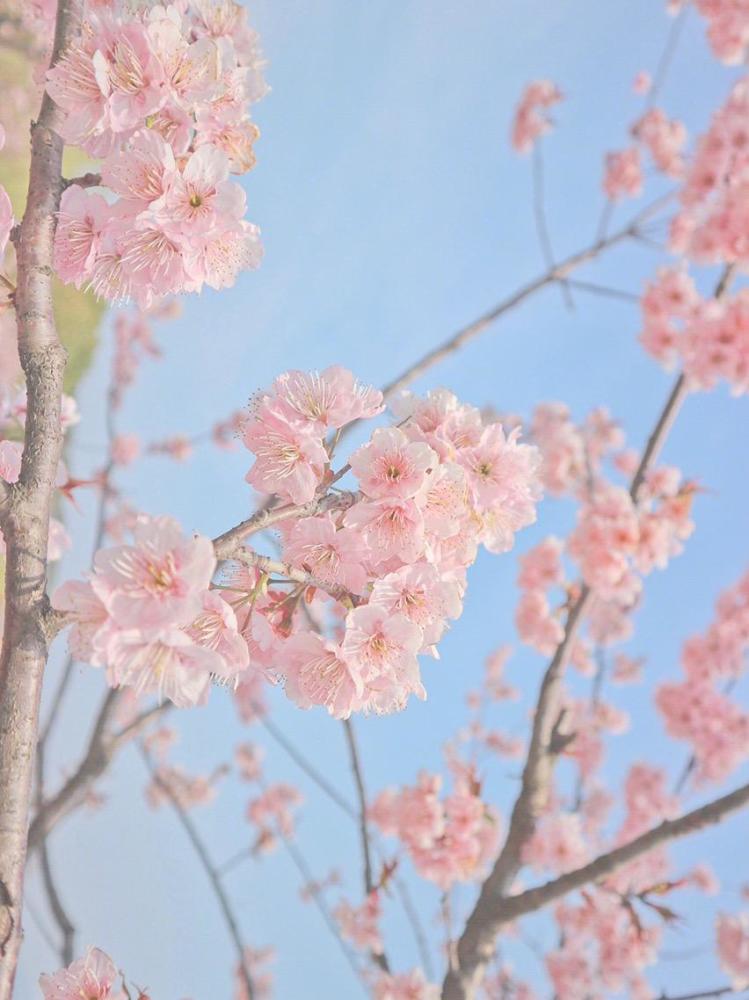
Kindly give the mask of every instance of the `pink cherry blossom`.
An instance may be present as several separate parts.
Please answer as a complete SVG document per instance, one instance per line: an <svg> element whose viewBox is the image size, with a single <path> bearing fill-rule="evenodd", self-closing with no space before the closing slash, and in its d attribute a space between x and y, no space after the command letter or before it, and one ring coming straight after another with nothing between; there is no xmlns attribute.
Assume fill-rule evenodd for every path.
<svg viewBox="0 0 749 1000"><path fill-rule="evenodd" d="M389 614L384 607L368 605L353 610L348 614L342 648L343 655L359 670L365 686L365 706L378 711L390 711L405 704L408 695L415 694L422 699L426 697L420 678L417 656L423 641L422 630L402 614Z"/></svg>
<svg viewBox="0 0 749 1000"><path fill-rule="evenodd" d="M275 493L297 504L302 504L312 499L321 481L328 457L321 439L308 426L291 422L276 408L264 403L260 407L255 418L244 427L243 440L248 449L255 454L256 460L246 478L251 485L264 492Z"/></svg>
<svg viewBox="0 0 749 1000"><path fill-rule="evenodd" d="M213 671L225 682L235 681L238 675L246 669L249 663L249 653L246 641L239 632L235 613L231 606L217 592L206 590L202 596L202 609L185 629L187 635L198 645L215 652L221 657L222 667Z"/></svg>
<svg viewBox="0 0 749 1000"><path fill-rule="evenodd" d="M247 808L247 820L258 829L258 839L255 846L255 850L266 852L275 848L278 834L288 838L294 834L294 810L302 803L302 796L295 788L283 782L267 786L256 798L250 801Z"/></svg>
<svg viewBox="0 0 749 1000"><path fill-rule="evenodd" d="M106 654L108 678L112 686L133 686L138 693L155 693L160 697L166 697L180 708L204 703L207 699L213 674L223 675L226 662L218 652L196 643L181 629L170 627L150 634L137 629L115 632L108 641Z"/></svg>
<svg viewBox="0 0 749 1000"><path fill-rule="evenodd" d="M374 417L384 409L382 393L372 387L359 383L351 372L339 366L332 366L320 372L289 371L278 377L274 383L275 396L291 418L317 424L321 428L340 428L354 420Z"/></svg>
<svg viewBox="0 0 749 1000"><path fill-rule="evenodd" d="M82 189L76 185L72 185L63 192L55 237L55 268L61 279L81 287L92 279L94 263L99 252L102 238L110 212L106 200L99 194Z"/></svg>
<svg viewBox="0 0 749 1000"><path fill-rule="evenodd" d="M119 973L109 956L99 949L91 947L83 958L74 961L71 965L52 974L43 974L40 978L39 983L44 1000L79 1000L84 997L88 1000L124 1000L126 993L115 985L119 978Z"/></svg>
<svg viewBox="0 0 749 1000"><path fill-rule="evenodd" d="M413 498L425 483L427 472L438 464L439 458L428 445L409 441L405 434L396 427L375 430L370 442L352 454L350 461L353 472L359 479L362 491L368 497L374 499L396 498L405 500Z"/></svg>
<svg viewBox="0 0 749 1000"><path fill-rule="evenodd" d="M292 637L285 646L285 692L301 708L308 708L314 705L323 705L334 718L348 718L352 711L360 706L364 689L360 670L349 663L339 645L312 632L306 632Z"/></svg>
<svg viewBox="0 0 749 1000"><path fill-rule="evenodd" d="M719 914L716 923L716 941L719 960L722 968L730 978L733 989L738 991L743 990L749 986L749 916L745 913L735 915Z"/></svg>
<svg viewBox="0 0 749 1000"><path fill-rule="evenodd" d="M528 84L522 95L516 110L512 128L512 146L520 153L528 153L540 136L550 131L552 124L546 112L562 99L563 95L554 83L547 80L537 80Z"/></svg>
<svg viewBox="0 0 749 1000"><path fill-rule="evenodd" d="M379 922L382 916L382 910L379 894L376 890L371 892L359 907L353 907L345 900L341 900L332 913L341 931L341 935L359 949L377 954L381 954L383 950L383 943L379 928Z"/></svg>
<svg viewBox="0 0 749 1000"><path fill-rule="evenodd" d="M405 973L391 974L386 973L379 976L374 985L374 1000L438 1000L439 994L439 988L427 981L421 969L415 969Z"/></svg>
<svg viewBox="0 0 749 1000"><path fill-rule="evenodd" d="M630 147L624 150L607 154L605 164L605 172L603 180L603 190L610 199L617 200L623 197L637 197L641 194L643 186L643 177L639 147Z"/></svg>
<svg viewBox="0 0 749 1000"><path fill-rule="evenodd" d="M180 623L189 624L199 611L203 592L208 588L215 566L215 558L210 540L200 536L186 539L176 521L168 517L150 518L141 517L134 528L134 545L100 550L96 555L92 585L114 620L123 628L141 628Z"/></svg>
<svg viewBox="0 0 749 1000"><path fill-rule="evenodd" d="M347 527L360 531L370 553L369 559L377 566L395 559L406 562L415 562L423 554L425 543L423 514L414 500L384 499L379 501L356 503L345 515L344 522Z"/></svg>
<svg viewBox="0 0 749 1000"><path fill-rule="evenodd" d="M137 435L133 434L120 434L115 437L112 443L111 453L112 461L119 465L125 466L131 464L137 459L140 453L140 441Z"/></svg>
<svg viewBox="0 0 749 1000"><path fill-rule="evenodd" d="M285 542L283 550L284 558L290 565L308 572L317 579L330 586L340 586L355 593L362 593L367 579L363 564L368 556L368 548L360 536L350 528L337 528L333 515L328 513L317 517L306 518L297 522Z"/></svg>

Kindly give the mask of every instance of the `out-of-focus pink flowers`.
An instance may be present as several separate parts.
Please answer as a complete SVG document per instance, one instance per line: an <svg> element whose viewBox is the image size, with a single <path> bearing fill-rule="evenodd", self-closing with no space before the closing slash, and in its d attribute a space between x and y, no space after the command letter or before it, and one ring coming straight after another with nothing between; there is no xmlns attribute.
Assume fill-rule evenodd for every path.
<svg viewBox="0 0 749 1000"><path fill-rule="evenodd" d="M527 85L518 104L513 122L511 138L513 146L517 152L526 153L530 151L539 137L551 130L552 124L547 111L563 99L563 95L555 84L547 80L536 80Z"/></svg>
<svg viewBox="0 0 749 1000"><path fill-rule="evenodd" d="M441 777L421 772L417 785L399 790L387 789L376 798L369 810L370 819L385 835L397 837L407 849L416 869L423 878L433 881L445 891L458 881L470 881L479 878L492 855L499 836L499 821L495 812L481 800L477 786L468 773L457 780L455 790L443 800L439 798Z"/></svg>
<svg viewBox="0 0 749 1000"><path fill-rule="evenodd" d="M692 637L683 644L681 660L685 676L682 681L661 684L656 694L656 703L664 719L667 731L673 738L688 741L695 760L695 776L698 781L721 781L744 761L749 750L749 715L725 689L725 681L734 681L743 673L746 653L749 648L749 575L745 575L737 584L722 594L717 603L715 619L704 634Z"/></svg>
<svg viewBox="0 0 749 1000"><path fill-rule="evenodd" d="M379 954L383 953L383 944L379 924L382 915L379 891L373 890L359 907L353 907L345 900L341 900L332 913L344 938L359 949Z"/></svg>
<svg viewBox="0 0 749 1000"><path fill-rule="evenodd" d="M722 968L729 977L734 990L740 991L746 989L749 985L749 916L745 913L735 915L719 914L716 923L716 942L719 961Z"/></svg>
<svg viewBox="0 0 749 1000"><path fill-rule="evenodd" d="M428 983L421 969L415 969L405 973L380 975L374 984L373 991L374 1000L438 1000L440 991L436 985Z"/></svg>
<svg viewBox="0 0 749 1000"><path fill-rule="evenodd" d="M613 200L618 200L623 197L637 197L641 194L643 187L643 177L640 151L638 147L630 147L621 151L608 153L605 162L605 170L603 182L603 190L608 197Z"/></svg>

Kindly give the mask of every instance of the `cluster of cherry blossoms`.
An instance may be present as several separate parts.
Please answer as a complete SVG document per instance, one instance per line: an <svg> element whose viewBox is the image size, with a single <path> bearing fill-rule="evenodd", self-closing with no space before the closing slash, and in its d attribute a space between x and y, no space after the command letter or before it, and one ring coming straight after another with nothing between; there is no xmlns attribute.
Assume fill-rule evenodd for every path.
<svg viewBox="0 0 749 1000"><path fill-rule="evenodd" d="M695 0L696 9L708 22L708 37L714 53L723 62L733 65L741 63L744 59L749 41L749 3L745 0ZM672 13L677 13L689 0L668 0L667 9Z"/></svg>
<svg viewBox="0 0 749 1000"><path fill-rule="evenodd" d="M725 380L735 396L749 391L749 293L744 288L731 297L703 299L688 273L683 268L662 268L653 282L648 283L642 299L643 327L641 341L646 350L665 366L671 368L679 361L693 389L711 390L720 380Z"/></svg>
<svg viewBox="0 0 749 1000"><path fill-rule="evenodd" d="M442 800L439 795L442 782L441 776L421 772L416 786L383 790L369 808L369 817L385 836L394 836L402 843L420 876L435 883L445 892L457 882L477 880L496 851L499 835L499 820L496 812L481 800L479 785L470 769L457 772L454 790Z"/></svg>
<svg viewBox="0 0 749 1000"><path fill-rule="evenodd" d="M749 77L744 77L735 83L726 101L713 115L709 128L699 139L685 174L679 194L681 209L671 224L670 245L675 252L686 253L701 263L724 263L739 262L743 267L749 260L747 193L749 189L749 130L746 123L749 110Z"/></svg>
<svg viewBox="0 0 749 1000"><path fill-rule="evenodd" d="M718 958L721 966L730 978L733 991L742 991L749 988L749 914L742 913L736 915L720 914L716 922L716 942Z"/></svg>
<svg viewBox="0 0 749 1000"><path fill-rule="evenodd" d="M662 846L630 862L614 875L585 889L578 899L566 899L553 909L562 945L545 957L547 971L559 1000L576 1000L581 995L607 995L620 992L639 1000L651 1000L653 990L644 977L644 970L657 962L664 924L674 919L673 911L663 903L663 897L684 888L709 893L717 891L714 876L705 866L698 866L679 878L672 878L667 850ZM551 803L540 827L524 851L524 860L535 867L561 873L586 863L605 843L600 827L614 802L608 795L601 808L596 805L596 822L588 822L593 814L584 805L580 812L563 812L558 801ZM613 839L614 846L624 844L673 815L678 809L678 799L667 791L667 776L662 770L643 763L632 765L624 784L626 814Z"/></svg>
<svg viewBox="0 0 749 1000"><path fill-rule="evenodd" d="M749 643L749 574L745 574L736 584L721 595L717 603L715 619L704 634L694 636L684 643L681 659L685 679L661 685L656 694L656 703L664 719L667 732L673 738L686 741L693 755L695 776L698 781L711 782L723 780L743 762L749 752L749 715L730 697L729 690L743 674Z"/></svg>
<svg viewBox="0 0 749 1000"><path fill-rule="evenodd" d="M270 582L260 594L261 580L245 571L230 586L254 593L245 627L254 664L281 673L288 696L302 706L323 705L341 718L356 710L388 712L402 708L410 694L425 697L417 660L418 653L433 653L449 619L460 616L468 566L475 560L479 544L496 553L508 550L518 530L533 521L539 492L537 449L519 442L518 430L506 435L500 423L484 423L478 409L462 404L445 389L430 393L423 401L409 395L398 402L396 427L378 429L351 457L345 469L357 481L355 493L331 494L322 513L313 498L342 475L331 473L328 434L332 442L345 424L382 410L381 394L355 383L350 373L334 367L318 375L291 371L277 380L272 393L262 395L242 437L257 458L247 477L251 484L295 505L314 504L311 515L293 508L280 524L283 563L309 577L317 597L299 614L300 583L294 599ZM309 627L309 615L323 614L332 596L333 639Z"/></svg>
<svg viewBox="0 0 749 1000"><path fill-rule="evenodd" d="M563 94L554 83L548 80L536 80L527 85L517 106L512 126L511 143L518 153L529 153L539 138L551 130L552 124L548 110L563 99Z"/></svg>
<svg viewBox="0 0 749 1000"><path fill-rule="evenodd" d="M97 551L92 572L86 582L70 581L61 585L52 597L55 608L68 614L72 623L70 646L76 657L95 666L106 666L108 682L113 686L133 686L138 693L157 692L182 707L206 701L212 676L231 683L249 664L247 645L239 633L233 608L215 591L209 590L216 563L211 541L203 536L186 537L173 519L167 517L151 518L140 516L133 529L133 545L119 545Z"/></svg>
<svg viewBox="0 0 749 1000"><path fill-rule="evenodd" d="M568 408L560 404L543 404L535 410L530 423L530 436L542 453L541 476L545 491L556 497L570 496L580 504L576 526L566 541L549 536L521 557L518 583L520 594L515 620L521 639L544 655L551 655L564 636L564 615L579 592L579 584L568 578L563 557L568 556L595 597L588 615L588 637L601 646L626 639L629 629L627 616L637 603L642 587L640 576L665 567L671 558L680 553L694 526L689 516L695 487L673 467L659 467L648 472L636 495L610 481L605 463L610 462L614 471L631 477L638 467L638 456L624 447L624 434L605 409L593 410L580 426L572 420ZM594 672L584 642L578 637L572 648L572 662L584 672Z"/></svg>
<svg viewBox="0 0 749 1000"><path fill-rule="evenodd" d="M373 985L373 1000L438 1000L440 993L439 987L427 981L421 969L415 969L408 972L395 974L385 973L379 975Z"/></svg>
<svg viewBox="0 0 749 1000"><path fill-rule="evenodd" d="M99 550L87 581L66 583L54 594L53 603L72 622L71 647L79 659L106 668L109 684L164 695L180 706L204 702L213 677L237 688L238 705L257 697L257 678L283 683L287 695L301 706L323 705L337 718L355 711L393 712L402 708L411 694L425 697L418 661L419 653L433 654L449 620L460 616L467 572L481 544L494 553L510 549L516 532L533 521L540 490L537 448L519 442L519 428L507 435L499 422L485 422L479 411L441 389L422 400L409 396L399 400L399 426L376 429L338 474L330 469L335 441L347 424L382 412L382 394L359 383L342 368L316 373L289 372L276 380L272 393L262 395L242 430L244 443L257 456L247 480L276 497L268 514L280 532L282 562L271 560L243 544L231 552L222 583L213 580L217 564L211 540L201 536L187 538L169 517L131 519L132 542ZM356 480L356 490L338 491L332 485L346 475Z"/></svg>
<svg viewBox="0 0 749 1000"><path fill-rule="evenodd" d="M87 178L87 186L72 183L63 193L55 242L55 267L61 279L114 302L132 298L143 305L170 293L231 286L240 269L257 266L261 253L257 228L244 220L245 194L229 175L248 171L254 163L253 143L258 133L246 108L265 94L256 35L246 25L246 10L233 0L186 0L166 6L119 3L89 11L77 40L47 74L47 89L66 114L63 129L65 139L101 161L100 177ZM99 183L103 193L89 190L90 183Z"/></svg>
<svg viewBox="0 0 749 1000"><path fill-rule="evenodd" d="M680 178L683 174L685 167L682 151L687 139L686 127L679 120L671 119L659 108L652 108L633 124L630 131L634 143L622 150L611 152L606 155L604 175L602 184L605 195L612 200L618 200L624 197L638 197L642 192L644 184L643 151L648 153L655 168L667 177Z"/></svg>

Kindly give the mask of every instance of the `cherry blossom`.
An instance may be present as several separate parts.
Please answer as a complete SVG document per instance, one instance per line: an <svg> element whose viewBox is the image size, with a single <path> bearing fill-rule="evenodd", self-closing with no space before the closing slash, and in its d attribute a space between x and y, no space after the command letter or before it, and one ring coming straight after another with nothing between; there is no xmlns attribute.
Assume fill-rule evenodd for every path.
<svg viewBox="0 0 749 1000"><path fill-rule="evenodd" d="M40 986L44 1000L78 1000L82 997L92 1000L124 1000L126 995L123 989L115 985L120 978L120 974L109 956L99 949L91 947L83 958L74 961L71 965L52 974L45 974L40 977Z"/></svg>
<svg viewBox="0 0 749 1000"><path fill-rule="evenodd" d="M564 97L555 84L547 80L536 80L526 86L516 110L512 128L512 145L519 153L527 153L532 149L537 139L551 129L551 122L546 112Z"/></svg>

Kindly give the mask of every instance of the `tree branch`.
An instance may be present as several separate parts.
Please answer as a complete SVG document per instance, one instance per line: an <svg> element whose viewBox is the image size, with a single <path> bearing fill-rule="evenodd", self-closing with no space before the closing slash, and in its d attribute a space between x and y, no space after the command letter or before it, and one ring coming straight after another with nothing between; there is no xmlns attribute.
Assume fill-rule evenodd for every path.
<svg viewBox="0 0 749 1000"><path fill-rule="evenodd" d="M480 335L504 315L544 288L565 278L575 270L599 256L602 252L630 238L636 237L641 224L652 216L674 196L669 193L653 202L634 217L628 225L607 236L597 239L590 245L564 259L541 275L521 287L471 323L462 328L426 354L394 379L383 387L383 392L387 399L409 385L447 357ZM345 428L346 433L353 424Z"/></svg>
<svg viewBox="0 0 749 1000"><path fill-rule="evenodd" d="M222 560L234 558L240 542L246 537L269 528L282 521L290 518L310 516L332 510L342 510L352 506L356 499L356 495L351 493L336 493L313 499L308 504L276 507L262 507L248 518L214 539L214 549L217 559Z"/></svg>
<svg viewBox="0 0 749 1000"><path fill-rule="evenodd" d="M108 732L109 724L121 696L121 689L110 689L104 697L85 753L77 769L52 798L45 801L38 809L30 825L28 835L28 851L32 852L39 848L42 841L61 820L83 803L93 784L104 774L119 750L138 734L155 718L170 710L173 705L168 701L147 709L121 730L113 734Z"/></svg>
<svg viewBox="0 0 749 1000"><path fill-rule="evenodd" d="M257 553L239 545L234 551L232 558L247 565L254 567L268 574L276 574L294 582L319 589L327 593L336 600L354 605L359 602L359 598L342 587L331 585L321 581L305 571L296 569L278 560Z"/></svg>
<svg viewBox="0 0 749 1000"><path fill-rule="evenodd" d="M16 235L17 285L15 296L19 354L26 381L28 405L21 470L2 518L6 547L5 625L0 663L0 958L0 1000L10 1000L22 934L22 899L28 823L40 694L49 644L45 630L47 550L51 497L62 446L61 403L66 353L58 338L53 314L52 293L54 231L62 186L61 170L63 142L58 132L62 114L45 92L37 121L31 125L31 158L26 210ZM51 62L52 66L77 33L82 12L82 0L59 0Z"/></svg>
<svg viewBox="0 0 749 1000"><path fill-rule="evenodd" d="M458 945L458 966L447 973L442 990L443 1000L470 1000L493 952L497 933L503 923L508 891L522 864L522 850L532 835L548 798L556 755L552 740L557 720L563 674L572 646L593 594L586 585L582 585L579 596L569 613L564 636L547 669L540 688L522 780L521 790L513 808L506 838L492 871L482 886L477 902L467 921ZM630 485L630 495L636 504L647 474L657 458L689 389L684 374L679 374L657 420ZM716 298L722 297L728 289L735 268L731 265L725 269L714 293Z"/></svg>
<svg viewBox="0 0 749 1000"><path fill-rule="evenodd" d="M629 863L654 849L685 837L706 827L716 825L729 815L749 806L749 783L709 803L671 820L667 820L632 840L604 854L587 864L542 885L503 899L497 926L500 928L526 914L537 911L567 894L588 884L598 882L615 873Z"/></svg>

